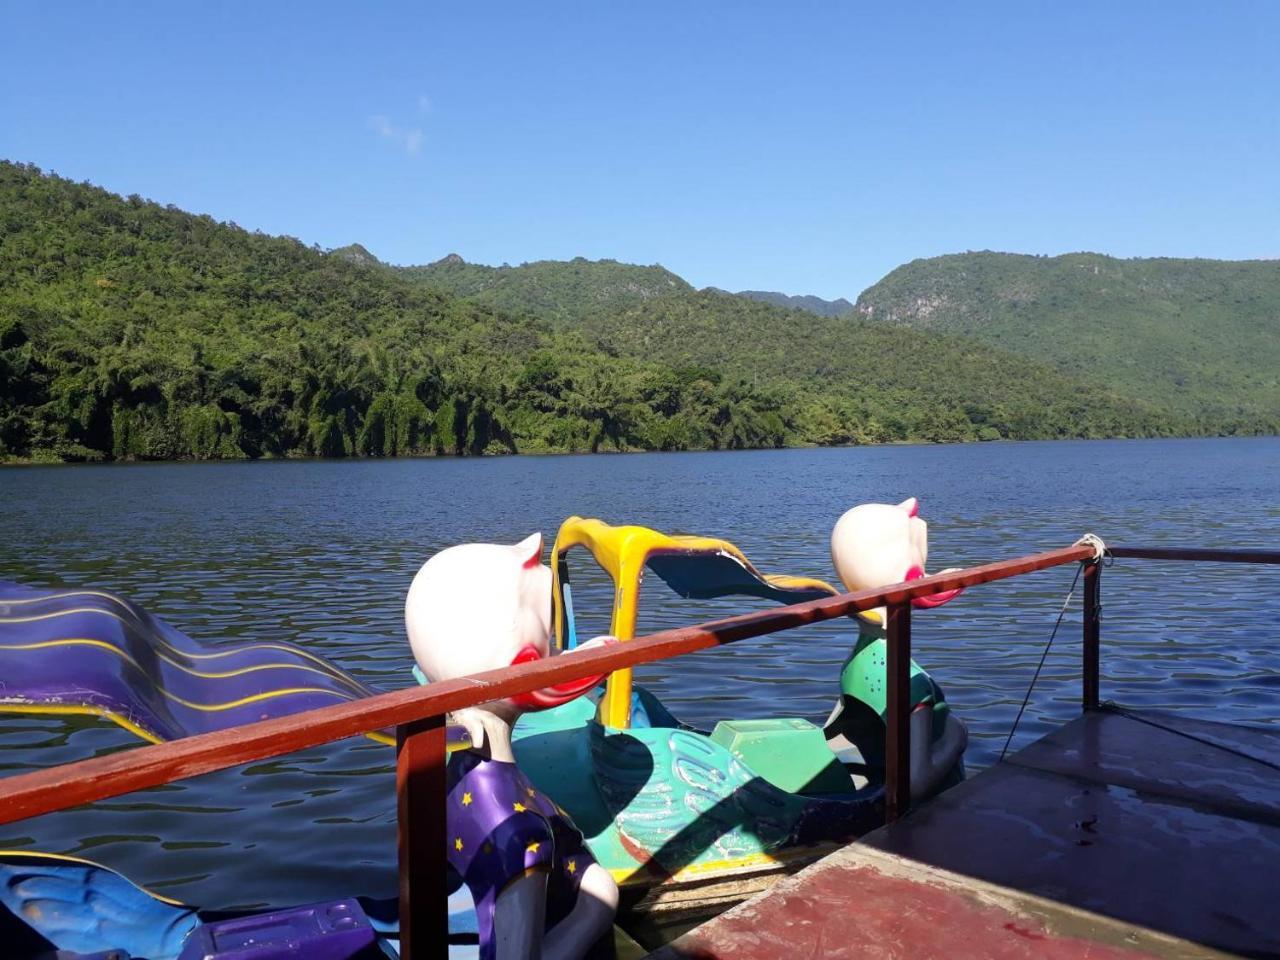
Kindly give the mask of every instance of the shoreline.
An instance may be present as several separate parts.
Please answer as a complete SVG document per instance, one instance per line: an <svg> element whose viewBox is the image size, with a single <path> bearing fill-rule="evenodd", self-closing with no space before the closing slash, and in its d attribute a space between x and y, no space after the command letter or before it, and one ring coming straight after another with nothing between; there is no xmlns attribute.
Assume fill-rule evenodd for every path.
<svg viewBox="0 0 1280 960"><path fill-rule="evenodd" d="M1061 443L1226 440L1280 439L1280 433L1254 433L1250 434L1214 434L1136 437L1124 436L1099 437L1013 438L934 441L924 440L905 440L876 443L820 445L816 444L769 447L717 448L679 450L656 450L542 451L471 454L432 454L379 457L368 456L326 457L302 456L210 459L138 459L60 460L16 459L0 460L0 468L27 469L31 468L110 467L170 465L202 465L309 463L367 463L409 461L478 461L528 458L605 457L642 455L735 454L805 450L834 450L996 445L1011 444L1056 444Z"/></svg>

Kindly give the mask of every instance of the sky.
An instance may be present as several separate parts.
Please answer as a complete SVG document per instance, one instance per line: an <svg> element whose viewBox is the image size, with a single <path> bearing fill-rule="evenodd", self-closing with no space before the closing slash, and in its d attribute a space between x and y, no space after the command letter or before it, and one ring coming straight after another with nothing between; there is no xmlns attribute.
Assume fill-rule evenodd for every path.
<svg viewBox="0 0 1280 960"><path fill-rule="evenodd" d="M387 262L416 265L456 252L469 261L494 264L584 256L666 266L695 285L851 298L898 265L919 257L982 249L1048 254L1087 250L1122 256L1280 258L1280 2L1206 2L816 3L798 2L492 3L217 2L29 3L0 0L0 157L329 249L357 241Z"/></svg>

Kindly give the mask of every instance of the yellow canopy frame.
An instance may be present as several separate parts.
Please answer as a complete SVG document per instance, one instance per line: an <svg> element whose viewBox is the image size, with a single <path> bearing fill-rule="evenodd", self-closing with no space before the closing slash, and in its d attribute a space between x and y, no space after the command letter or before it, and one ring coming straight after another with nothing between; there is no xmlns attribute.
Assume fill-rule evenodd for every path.
<svg viewBox="0 0 1280 960"><path fill-rule="evenodd" d="M738 547L726 540L690 535L669 535L638 525L612 526L597 519L572 517L563 522L551 552L555 635L561 650L566 642L566 616L563 588L567 573L566 552L573 547L585 547L615 583L610 632L622 642L635 638L642 575L647 564L681 596L705 598L740 593L788 602L833 595L839 592L821 579L760 574ZM610 674L599 710L599 721L612 728L629 727L632 695L632 671L628 668Z"/></svg>

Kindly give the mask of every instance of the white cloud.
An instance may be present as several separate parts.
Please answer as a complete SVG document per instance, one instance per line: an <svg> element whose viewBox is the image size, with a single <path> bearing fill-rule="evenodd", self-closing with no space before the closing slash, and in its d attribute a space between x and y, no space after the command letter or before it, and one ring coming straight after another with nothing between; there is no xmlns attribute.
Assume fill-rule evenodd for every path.
<svg viewBox="0 0 1280 960"><path fill-rule="evenodd" d="M430 113L433 107L431 99L427 95L423 94L418 97L417 105L419 113L424 114Z"/></svg>
<svg viewBox="0 0 1280 960"><path fill-rule="evenodd" d="M398 145L410 156L415 156L420 153L425 140L425 133L420 128L400 128L393 124L389 117L383 114L371 115L368 122L370 128L382 137Z"/></svg>

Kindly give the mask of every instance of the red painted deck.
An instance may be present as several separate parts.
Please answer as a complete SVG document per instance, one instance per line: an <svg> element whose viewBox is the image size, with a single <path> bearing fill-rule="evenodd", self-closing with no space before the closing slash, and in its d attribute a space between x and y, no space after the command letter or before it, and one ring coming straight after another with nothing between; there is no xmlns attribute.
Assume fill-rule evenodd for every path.
<svg viewBox="0 0 1280 960"><path fill-rule="evenodd" d="M1196 721L1161 714L1100 711L1085 715L983 773L661 949L653 957L746 960L769 957L986 958L997 957L1280 956L1280 731Z"/></svg>

